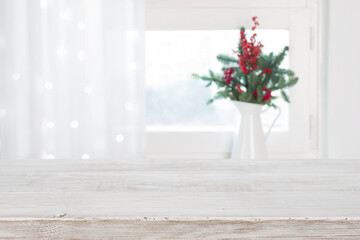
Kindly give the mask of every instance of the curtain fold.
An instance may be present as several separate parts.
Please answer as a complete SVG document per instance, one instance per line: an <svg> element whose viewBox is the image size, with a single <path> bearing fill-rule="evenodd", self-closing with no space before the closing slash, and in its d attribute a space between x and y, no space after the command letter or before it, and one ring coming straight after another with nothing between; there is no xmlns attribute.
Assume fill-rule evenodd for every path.
<svg viewBox="0 0 360 240"><path fill-rule="evenodd" d="M101 158L123 160L144 158L145 150L145 123L144 50L144 7L143 0L41 0L37 1L19 0L0 0L0 122L1 158L21 158L25 159L40 158L56 159Z"/></svg>

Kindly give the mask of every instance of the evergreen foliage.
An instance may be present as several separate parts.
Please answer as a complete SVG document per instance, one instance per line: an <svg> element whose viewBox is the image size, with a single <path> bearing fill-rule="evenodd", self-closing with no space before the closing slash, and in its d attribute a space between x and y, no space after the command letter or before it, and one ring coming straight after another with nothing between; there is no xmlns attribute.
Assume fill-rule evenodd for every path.
<svg viewBox="0 0 360 240"><path fill-rule="evenodd" d="M244 67L240 64L244 64L244 60L240 60L243 56L244 38L240 38L238 48L237 57L224 54L219 54L216 59L223 64L222 70L222 74L216 74L210 69L208 75L200 76L197 74L193 74L193 76L206 82L206 87L209 87L214 84L218 87L218 91L215 96L208 101L208 103L212 103L215 99L228 99L250 103L263 104L276 108L276 105L272 102L277 97L271 96L271 92L280 91L282 97L286 102L290 102L288 94L285 90L293 86L298 82L298 78L292 70L288 69L280 68L281 64L289 50L288 45L278 54L273 53L265 54L261 52L255 57L256 63L251 63L256 67L246 73L243 71ZM242 36L244 35L245 29L241 28ZM259 42L259 46L262 47L262 46Z"/></svg>

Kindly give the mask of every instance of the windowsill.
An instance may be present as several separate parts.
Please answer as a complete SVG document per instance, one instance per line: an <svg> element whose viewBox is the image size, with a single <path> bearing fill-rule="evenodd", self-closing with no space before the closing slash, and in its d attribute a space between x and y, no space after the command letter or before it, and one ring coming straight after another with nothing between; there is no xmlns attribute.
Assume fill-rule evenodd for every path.
<svg viewBox="0 0 360 240"><path fill-rule="evenodd" d="M213 126L208 126L204 127L200 126L149 126L147 127L146 128L146 132L151 133L191 133L198 132L196 133L207 132L234 132L236 129L236 127Z"/></svg>

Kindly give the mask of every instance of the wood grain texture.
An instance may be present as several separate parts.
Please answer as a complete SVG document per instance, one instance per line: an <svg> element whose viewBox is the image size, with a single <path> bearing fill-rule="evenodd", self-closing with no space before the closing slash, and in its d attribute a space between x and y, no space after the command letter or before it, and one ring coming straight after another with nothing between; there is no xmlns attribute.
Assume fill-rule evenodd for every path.
<svg viewBox="0 0 360 240"><path fill-rule="evenodd" d="M205 160L157 160L138 162L116 162L97 160L36 160L32 161L0 160L0 239L177 239L232 239L236 238L251 239L360 239L360 160L279 160L257 161ZM244 217L261 218L257 220L236 219ZM155 221L145 221L155 217Z"/></svg>
<svg viewBox="0 0 360 240"><path fill-rule="evenodd" d="M161 216L232 217L360 217L360 162L353 160L297 160L243 161L221 160L204 161L179 160L175 161L155 160L145 162L115 162L96 160L45 160L27 161L1 160L0 165L0 217L49 217L65 213L70 217L78 217Z"/></svg>
<svg viewBox="0 0 360 240"><path fill-rule="evenodd" d="M127 192L95 192L39 193L0 193L0 217L50 217L65 213L70 217L78 218L85 217L91 217L146 216L150 217L154 216L159 217L163 216L202 217L295 217L360 217L360 192L354 192L305 192L286 192L277 191L275 192L215 192L211 193L187 192L141 192L135 193Z"/></svg>
<svg viewBox="0 0 360 240"><path fill-rule="evenodd" d="M4 220L0 220L0 239L37 239L74 239L81 240L116 239L299 239L360 239L360 220L338 220L334 221L322 220L259 220L254 221L234 220L203 220L187 221L165 220L160 221L136 220L99 219L85 220L68 220L20 220L14 221Z"/></svg>

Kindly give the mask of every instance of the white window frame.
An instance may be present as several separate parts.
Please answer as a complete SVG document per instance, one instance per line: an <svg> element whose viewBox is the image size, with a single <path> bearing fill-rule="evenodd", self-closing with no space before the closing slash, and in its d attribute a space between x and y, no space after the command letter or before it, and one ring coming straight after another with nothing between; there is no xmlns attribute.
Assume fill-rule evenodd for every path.
<svg viewBox="0 0 360 240"><path fill-rule="evenodd" d="M290 128L288 132L272 132L268 140L268 149L270 157L283 158L310 158L319 157L318 145L318 129L317 125L318 117L319 88L318 59L318 21L317 16L318 10L318 0L255 0L251 1L239 0L225 0L221 1L213 0L147 0L145 14L146 30L187 30L238 29L243 25L248 28L251 26L251 16L260 16L262 29L288 29L290 34L290 67L299 77L299 82L290 92L292 102L290 104ZM164 130L160 131L147 128L148 158L227 158L231 150L231 144L234 132L227 131L190 130L186 131Z"/></svg>

